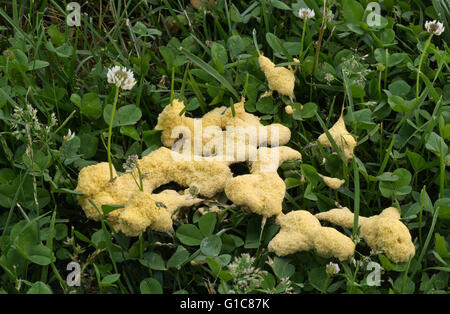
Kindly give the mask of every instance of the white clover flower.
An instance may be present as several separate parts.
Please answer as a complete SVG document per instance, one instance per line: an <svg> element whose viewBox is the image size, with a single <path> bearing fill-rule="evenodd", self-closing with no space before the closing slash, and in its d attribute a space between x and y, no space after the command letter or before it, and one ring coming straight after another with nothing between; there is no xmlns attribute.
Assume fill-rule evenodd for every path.
<svg viewBox="0 0 450 314"><path fill-rule="evenodd" d="M326 269L327 275L330 277L338 273L339 273L340 269L338 264L330 262L331 263L327 264Z"/></svg>
<svg viewBox="0 0 450 314"><path fill-rule="evenodd" d="M137 167L138 163L138 156L136 155L130 155L127 159L125 163L124 162L123 167L126 173L131 173Z"/></svg>
<svg viewBox="0 0 450 314"><path fill-rule="evenodd" d="M334 14L330 9L328 13L327 20L328 22L332 22L334 19Z"/></svg>
<svg viewBox="0 0 450 314"><path fill-rule="evenodd" d="M329 84L335 79L334 75L330 73L326 73L325 76L326 77L324 77L328 84Z"/></svg>
<svg viewBox="0 0 450 314"><path fill-rule="evenodd" d="M58 121L54 112L51 114L51 119L50 124L52 127L57 125Z"/></svg>
<svg viewBox="0 0 450 314"><path fill-rule="evenodd" d="M315 16L315 12L312 10L308 8L301 8L299 11L299 17L304 20L310 19L314 17Z"/></svg>
<svg viewBox="0 0 450 314"><path fill-rule="evenodd" d="M333 21L334 17L334 15L333 11L329 8L327 8L326 11L327 17L327 21L329 22ZM322 7L324 6L320 7L320 12L323 12L324 11L324 7Z"/></svg>
<svg viewBox="0 0 450 314"><path fill-rule="evenodd" d="M425 27L427 31L431 34L437 35L438 36L442 34L444 32L445 28L443 24L443 23L434 20L432 21L428 21L425 23Z"/></svg>
<svg viewBox="0 0 450 314"><path fill-rule="evenodd" d="M72 134L72 132L69 128L67 135L66 134L63 138L63 141L68 141L72 140L75 136L75 135L74 131Z"/></svg>
<svg viewBox="0 0 450 314"><path fill-rule="evenodd" d="M131 90L134 86L136 83L133 72L124 67L116 66L114 66L108 70L107 77L108 83L113 84L122 89L127 90Z"/></svg>

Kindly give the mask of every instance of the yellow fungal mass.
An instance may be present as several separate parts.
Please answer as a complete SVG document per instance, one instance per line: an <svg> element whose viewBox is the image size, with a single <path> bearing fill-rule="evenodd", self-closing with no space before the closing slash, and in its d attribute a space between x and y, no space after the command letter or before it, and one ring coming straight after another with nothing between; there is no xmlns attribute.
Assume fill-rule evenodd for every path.
<svg viewBox="0 0 450 314"><path fill-rule="evenodd" d="M137 169L119 176L113 168L114 179L110 179L109 165L105 162L83 168L79 174L76 191L83 193L77 198L88 219L99 220L102 216L102 205L120 205L124 206L107 213L106 218L117 232L121 231L127 236L140 236L147 228L165 233L172 230L173 219L177 219L177 210L182 207L189 207L203 202L204 198L211 199L224 192L230 201L237 205L245 206L255 213L266 217L277 216L276 222L281 226L280 232L269 242L268 250L282 256L301 251L314 250L320 254L335 257L342 261L354 255L355 245L351 239L333 228L321 226L320 219L351 229L354 223L354 215L348 208L334 209L314 215L304 210L291 211L287 214L282 214L282 203L287 189L277 170L282 163L292 160L301 160L302 156L298 151L284 145L289 142L291 135L290 129L280 124L263 125L258 117L245 111L245 100L243 97L233 108L219 107L212 110L199 119L189 118L183 112L185 107L182 101L175 100L161 111L155 129L162 131L161 140L164 146L136 161L142 175L143 191L138 187L139 178ZM400 220L400 213L391 206L375 216L357 218L361 236L373 250L382 251L394 262L407 262L416 252L408 229ZM269 87L284 95L293 96L294 71L277 67L267 58L260 56L259 62L269 82ZM331 136L343 152L347 160L352 158L356 140L347 130L342 115L329 131ZM244 160L250 164L250 173L233 177L229 165ZM333 190L341 187L345 180L320 175L324 183ZM165 190L157 194L152 192L160 186L174 182L187 189L183 191ZM181 144L200 145L200 153L174 149L181 139ZM324 133L317 140L324 146L332 146ZM184 127L184 134L175 133L177 127ZM293 108L287 105L286 112L292 114ZM189 192L194 186L198 196ZM196 138L199 134L200 143Z"/></svg>
<svg viewBox="0 0 450 314"><path fill-rule="evenodd" d="M138 187L139 178L137 169L119 176L113 168L114 179L110 179L109 165L105 162L83 168L79 174L76 191L83 193L77 198L88 219L99 220L102 216L102 205L120 205L124 206L107 213L106 218L117 232L121 231L128 236L140 236L147 228L165 233L172 230L173 219L177 219L177 210L182 207L189 207L203 202L204 198L211 199L224 192L230 201L237 205L245 206L255 213L266 217L277 216L276 222L282 227L279 232L269 243L268 250L282 256L301 251L314 250L320 254L335 257L342 261L354 255L355 245L351 239L333 228L321 226L320 219L348 228L353 228L354 215L348 208L336 209L314 215L304 210L292 211L286 214L282 214L282 203L287 189L277 170L282 163L292 160L301 160L302 156L298 151L286 146L291 137L290 129L280 124L263 125L258 117L245 111L245 98L230 108L220 107L213 109L199 119L188 117L183 113L186 109L183 101L175 100L163 109L158 118L156 129L161 131L161 140L164 145L136 162L142 175L142 190ZM381 250L394 262L405 262L416 253L408 229L400 220L400 213L391 206L375 216L357 218L361 236L373 250ZM259 62L268 80L270 89L287 96L293 97L294 79L293 69L278 68L268 59L260 54ZM331 136L344 154L347 160L352 159L356 140L347 130L342 115L329 131ZM250 173L233 177L229 165L244 160L250 164ZM345 180L319 175L325 184L334 190L341 187ZM160 186L174 182L187 189L183 191L165 190L157 194L152 192ZM322 133L317 140L324 146L332 146L326 135ZM293 107L286 106L286 113L293 114ZM189 192L194 186L199 195L193 195ZM196 145L200 147L200 151L195 150ZM181 126L184 132L179 132Z"/></svg>
<svg viewBox="0 0 450 314"><path fill-rule="evenodd" d="M201 119L197 119L186 117L184 113L179 115L186 108L182 101L174 100L171 104L167 105L158 117L158 122L154 129L162 131L161 140L164 146L172 149L177 142L185 148L188 143L189 153L206 156L217 152L208 148L216 139L223 142L217 146L224 147L221 154L226 155L226 144L225 139L233 139L235 143L249 145L249 135L255 135L254 147L264 144L275 146L288 144L291 134L290 129L280 124L263 125L258 117L245 111L245 101L243 97L240 102L234 104L234 116L232 108L218 107L205 114ZM195 145L200 145L201 152L194 152ZM210 153L202 154L205 150Z"/></svg>
<svg viewBox="0 0 450 314"><path fill-rule="evenodd" d="M172 227L172 221L169 213L163 208L157 206L151 194L145 191L138 191L133 193L127 203L119 218L120 229L126 234L130 236L138 236L148 227L157 231L168 232Z"/></svg>
<svg viewBox="0 0 450 314"><path fill-rule="evenodd" d="M289 147L285 146L271 148L267 147L261 147L257 150L256 159L255 161L251 162L251 173L277 171L278 167L283 163L287 161L296 160L301 160L302 156L299 152Z"/></svg>
<svg viewBox="0 0 450 314"><path fill-rule="evenodd" d="M396 208L391 207L386 209L378 216L369 217L361 226L361 235L369 246L373 249L383 251L389 259L396 263L401 262L406 262L415 255L415 248L408 229L400 220L400 216ZM393 210L397 212L398 216L393 213Z"/></svg>
<svg viewBox="0 0 450 314"><path fill-rule="evenodd" d="M320 176L326 185L331 188L335 190L339 189L345 182L345 180L339 179L321 175Z"/></svg>
<svg viewBox="0 0 450 314"><path fill-rule="evenodd" d="M87 196L91 196L103 190L110 178L109 165L106 161L95 165L89 166L82 169L79 174L78 179L78 185L76 191L80 192L87 195ZM113 168L113 174L115 177L116 173Z"/></svg>
<svg viewBox="0 0 450 314"><path fill-rule="evenodd" d="M160 114L155 129L162 130L161 139L164 146L152 152L138 161L138 165L143 177L143 191L140 191L135 179L138 179L138 170L117 176L114 170L114 179L110 180L108 163L85 167L80 171L77 190L84 195L77 197L88 218L99 220L102 205L124 205L125 207L111 211L106 217L116 231L121 231L130 236L140 235L147 227L159 231L167 231L171 229L172 219L176 218L176 210L181 207L196 205L204 200L192 196L187 192L182 193L172 190L167 190L157 194L152 194L155 189L164 184L175 182L184 187L195 187L203 197L210 198L224 191L230 200L239 205L246 205L254 212L267 217L280 214L286 189L285 183L277 173L277 169L282 162L294 159L301 159L300 153L288 147L280 146L289 142L291 134L290 129L280 124L262 125L258 117L245 111L245 101L243 97L240 102L233 105L234 109L223 107L216 108L207 113L200 119L189 118L183 112L185 107L182 101L174 100ZM182 150L178 152L170 149L181 137L175 132L177 127L183 127L187 134L181 134L182 140L195 145L196 132L201 132L201 154L187 154ZM250 161L252 167L251 174L233 177L229 165L239 161ZM205 133L208 127L215 127L221 140L231 139L232 146L236 151L229 151L229 143L225 141L219 145L211 145L210 141L217 138ZM239 149L245 149L241 160L237 159ZM209 153L203 154L209 146L213 146ZM260 147L266 145L274 146L272 148ZM100 210L98 212L89 200ZM230 157L231 159L216 157Z"/></svg>
<svg viewBox="0 0 450 314"><path fill-rule="evenodd" d="M192 118L185 117L184 111L182 115L179 114L184 110L185 106L183 102L178 100L174 99L170 105L167 105L158 117L158 121L155 127L156 130L162 130L161 141L165 147L172 147L175 142L178 138L172 138L172 132L175 127L184 126L192 132L194 128L194 122Z"/></svg>
<svg viewBox="0 0 450 314"><path fill-rule="evenodd" d="M332 209L326 212L322 212L315 215L319 220L324 220L343 227L348 228L353 228L354 222L354 214L346 207L342 208ZM358 220L359 225L368 218L360 216L359 215Z"/></svg>
<svg viewBox="0 0 450 314"><path fill-rule="evenodd" d="M101 206L105 204L115 204L115 200L111 196L109 193L102 191L90 197L79 197L79 203L83 208L85 212L87 217L94 220L100 220L101 214L101 210L102 212ZM90 200L96 205L95 206L88 200Z"/></svg>
<svg viewBox="0 0 450 314"><path fill-rule="evenodd" d="M252 162L251 170L250 174L238 176L233 178L228 181L225 188L225 192L228 198L235 204L248 206L250 210L258 214L268 217L281 214L282 210L282 203L286 191L286 187L284 182L277 173L278 168L283 162L296 159L301 159L300 153L286 146L272 148L262 147L258 149L256 161Z"/></svg>
<svg viewBox="0 0 450 314"><path fill-rule="evenodd" d="M277 222L281 227L280 232L269 242L268 249L280 257L302 251L307 251L315 249L318 253L335 257L342 261L351 257L354 253L355 245L351 239L334 229L321 226L319 220L313 215L307 211L302 210L292 211L285 215L282 214L277 217Z"/></svg>
<svg viewBox="0 0 450 314"><path fill-rule="evenodd" d="M224 129L226 126L253 126L258 127L262 126L258 117L245 111L245 100L243 97L240 102L234 104L234 117L232 108L227 108L221 117L221 124L215 124L219 126ZM207 112L204 117L208 115Z"/></svg>
<svg viewBox="0 0 450 314"><path fill-rule="evenodd" d="M228 198L235 204L248 206L250 210L260 215L268 217L280 214L282 210L282 202L285 194L286 188L284 181L275 172L260 173L241 175L230 180L226 186L225 191Z"/></svg>
<svg viewBox="0 0 450 314"><path fill-rule="evenodd" d="M353 158L354 150L357 143L354 137L347 131L343 117L342 113L337 122L333 126L333 127L329 129L329 133L339 148L344 154L347 160ZM318 140L321 145L328 147L333 147L327 136L325 132L319 136Z"/></svg>
<svg viewBox="0 0 450 314"><path fill-rule="evenodd" d="M182 207L189 207L199 203L203 201L203 199L195 197L192 197L187 189L182 195L176 191L172 190L165 190L157 194L152 194L152 197L156 202L161 204L161 206L165 207L171 216L175 213L176 210Z"/></svg>
<svg viewBox="0 0 450 314"><path fill-rule="evenodd" d="M322 227L319 232L315 235L314 240L314 247L318 253L335 257L342 261L347 259L351 257L354 253L355 245L353 241L348 237L341 233L335 229L327 227Z"/></svg>
<svg viewBox="0 0 450 314"><path fill-rule="evenodd" d="M226 183L232 176L232 175L227 163L218 161L211 161L203 158L199 160L187 160L179 154L167 148L162 147L157 150L142 158L139 162L140 171L144 174L149 174L144 179L144 189L152 190L166 183L175 182L183 186L189 187L194 186L200 190L200 194L210 198L219 192L223 191Z"/></svg>
<svg viewBox="0 0 450 314"><path fill-rule="evenodd" d="M402 262L406 262L415 255L415 248L410 234L408 229L400 220L400 214L397 209L393 207L385 208L379 215L368 217L358 216L361 236L365 241L373 250L384 252L389 259L396 263ZM352 229L354 216L347 207L342 209L333 209L327 212L316 214L316 217L320 220L325 220L337 225Z"/></svg>
<svg viewBox="0 0 450 314"><path fill-rule="evenodd" d="M276 67L272 61L266 57L261 54L258 59L259 64L265 75L270 89L278 92L279 94L284 95L291 97L293 96L295 80L294 71L286 68L280 67Z"/></svg>
<svg viewBox="0 0 450 314"><path fill-rule="evenodd" d="M292 106L291 105L287 105L286 107L285 105L285 111L288 115L292 115L294 112L294 110Z"/></svg>
<svg viewBox="0 0 450 314"><path fill-rule="evenodd" d="M222 162L202 160L198 161L184 161L177 153L163 147L139 160L139 167L144 176L143 181L144 191L150 194L153 201L164 203L163 207L169 218L178 207L189 206L199 203L202 199L192 198L188 195L181 195L174 191L164 191L158 194L151 194L154 189L166 183L175 182L183 186L190 187L195 186L201 194L207 197L211 197L224 190L226 182L232 177L231 171L226 163ZM79 202L89 219L100 220L100 214L89 201L90 200L95 204L101 213L101 205L124 205L128 203L132 195L136 195L139 189L131 173L120 175L110 182L109 177L109 168L106 163L84 167L80 173L76 190L84 194L78 197ZM107 218L117 231L121 230L128 235L135 235L142 232L142 225L148 222L147 226L155 230L167 230L160 226L169 226L167 221L151 225L147 218L140 220L136 218L147 211L143 210L136 210L139 205L144 203L135 202L133 206L127 205L130 209L117 209L108 214ZM133 175L138 179L136 171ZM130 211L137 211L131 215ZM133 220L128 223L128 218ZM138 228L133 231L133 227Z"/></svg>

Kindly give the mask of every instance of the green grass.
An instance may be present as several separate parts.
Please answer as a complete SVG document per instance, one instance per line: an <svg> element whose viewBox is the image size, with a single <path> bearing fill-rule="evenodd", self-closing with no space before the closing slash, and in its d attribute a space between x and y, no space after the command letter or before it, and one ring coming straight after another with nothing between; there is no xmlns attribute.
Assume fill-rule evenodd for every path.
<svg viewBox="0 0 450 314"><path fill-rule="evenodd" d="M70 27L65 24L66 4L61 1L0 1L0 222L0 293L209 293L213 292L306 293L447 293L450 268L450 194L449 183L450 98L449 9L440 1L384 1L381 5L381 27L369 27L366 23L366 1L342 0L326 1L335 17L322 23L322 0L278 1L219 1L210 10L195 10L187 0L120 1L81 1L81 27ZM217 106L231 106L245 93L247 111L259 116L264 123L281 123L291 128L292 138L288 145L302 152L303 163L286 163L278 170L288 187L282 211L305 209L315 213L333 208L336 202L356 212L354 229L339 229L357 242L357 217L375 215L388 206L398 207L415 243L416 255L408 263L395 264L360 241L356 246L355 262L340 262L312 251L278 257L267 251L267 244L279 230L272 216L262 226L261 217L232 204L222 195L201 206L205 210L216 205L223 211L202 215L197 207L183 212L170 235L147 230L140 238L128 237L113 230L107 221L89 221L77 202L75 189L79 170L85 166L107 161L108 131L116 90L107 83L106 72L112 65L121 65L133 70L137 83L131 91L120 91L116 113L122 123L112 128L111 156L115 168L119 170L129 155L143 156L161 146L160 132L154 130L159 112L176 96L187 103L186 115L197 118ZM267 98L259 98L269 88L257 61L258 51L282 66L294 65L293 58L300 59L293 101L276 93ZM348 162L332 140L334 149L325 148L316 142L319 135L328 131L339 117L343 105L347 128L358 140L354 159ZM429 35L424 28L425 21L437 19L448 28L441 36L433 36L427 50L423 51ZM79 263L82 271L81 286L69 286L67 264L72 261ZM346 183L336 192L328 188L316 178L317 173L345 179ZM381 284L373 287L367 283L371 261L382 265ZM14 114L14 107L26 109L27 103L36 109L41 128L32 127L32 118ZM296 14L303 5L314 9L316 17L304 23ZM253 279L244 276L248 261L242 254L249 254L258 271ZM213 239L215 253L206 257L201 245L204 238ZM329 262L339 263L340 273L329 278L324 270ZM233 277L252 281L251 290L240 289ZM288 103L296 109L292 117L284 112ZM47 129L53 113L58 122ZM16 135L14 125L25 132ZM76 134L71 138L67 137L69 130Z"/></svg>

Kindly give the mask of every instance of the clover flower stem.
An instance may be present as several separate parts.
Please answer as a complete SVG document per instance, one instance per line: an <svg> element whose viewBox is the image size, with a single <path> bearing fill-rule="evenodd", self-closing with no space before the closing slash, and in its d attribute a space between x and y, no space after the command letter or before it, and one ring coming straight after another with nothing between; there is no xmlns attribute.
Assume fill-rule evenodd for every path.
<svg viewBox="0 0 450 314"><path fill-rule="evenodd" d="M175 74L174 70L175 72L175 68L176 67L172 66L171 77L171 82L170 99L170 104L174 103L173 102L174 94L174 84Z"/></svg>
<svg viewBox="0 0 450 314"><path fill-rule="evenodd" d="M323 12L322 21L320 29L319 37L316 48L314 63L312 74L315 74L318 66L319 57L321 46L321 45L326 27L326 23L328 14L327 5L327 0L323 0ZM331 1L330 5L331 5L333 1Z"/></svg>
<svg viewBox="0 0 450 314"><path fill-rule="evenodd" d="M429 37L425 43L425 46L421 55L419 62L418 70L417 74L416 85L416 99L420 98L419 97L419 93L420 77L422 63L425 55L427 51L431 41L433 34L431 33Z"/></svg>
<svg viewBox="0 0 450 314"><path fill-rule="evenodd" d="M244 87L242 94L242 96L244 99L247 93L248 85L248 83L249 75L247 71L246 75L246 79Z"/></svg>
<svg viewBox="0 0 450 314"><path fill-rule="evenodd" d="M388 49L386 49L385 54L385 59L386 65L385 63L384 80L384 89L388 88L387 87L387 78L388 74L389 60L389 53Z"/></svg>
<svg viewBox="0 0 450 314"><path fill-rule="evenodd" d="M110 178L112 181L113 177L113 170L111 156L111 145L112 129L114 118L115 113L118 99L119 91L119 87L116 86L115 97L113 105L113 109L112 109L110 121L108 134L107 153L109 166L110 174Z"/></svg>
<svg viewBox="0 0 450 314"><path fill-rule="evenodd" d="M262 219L261 225L261 229L258 242L258 248L255 256L258 257L259 255L261 243L263 232L264 228L266 223L267 217L263 216Z"/></svg>
<svg viewBox="0 0 450 314"><path fill-rule="evenodd" d="M356 278L359 270L359 266L360 266L358 262L356 265L355 271L353 275L351 286L353 288L354 286L355 281L356 283Z"/></svg>
<svg viewBox="0 0 450 314"><path fill-rule="evenodd" d="M143 257L143 235L141 235L143 234L139 235L139 249L140 259L144 258Z"/></svg>
<svg viewBox="0 0 450 314"><path fill-rule="evenodd" d="M257 41L256 34L257 34L255 29L252 30L252 35L255 48L259 56L261 54L260 50L259 50Z"/></svg>
<svg viewBox="0 0 450 314"><path fill-rule="evenodd" d="M321 294L324 294L325 293L329 283L330 277L331 276L327 276L327 278L321 291Z"/></svg>
<svg viewBox="0 0 450 314"><path fill-rule="evenodd" d="M182 84L180 90L179 99L182 100L184 96L184 92L187 81L187 78L189 70L189 62L188 62L185 68L185 71L183 77Z"/></svg>
<svg viewBox="0 0 450 314"><path fill-rule="evenodd" d="M358 224L359 219L360 199L360 189L359 170L357 166L356 159L357 158L353 158L354 181L354 186L355 192L354 190L355 195L354 200L354 220L352 234L354 240L358 229L359 223Z"/></svg>
<svg viewBox="0 0 450 314"><path fill-rule="evenodd" d="M301 58L303 51L304 40L306 27L307 23L307 19L304 19L303 26L301 41L301 43L299 55L299 59L301 60Z"/></svg>
<svg viewBox="0 0 450 314"><path fill-rule="evenodd" d="M411 257L408 261L406 268L403 275L402 282L402 287L400 293L403 294L404 292L406 281L410 265L412 259Z"/></svg>
<svg viewBox="0 0 450 314"><path fill-rule="evenodd" d="M423 210L425 202L425 194L426 190L425 189L425 184L422 189L422 191L420 191L420 201L419 220L419 241L420 247L423 247L422 234L422 220Z"/></svg>
<svg viewBox="0 0 450 314"><path fill-rule="evenodd" d="M440 187L439 196L440 198L444 198L445 179L446 179L445 168L445 158L444 154L445 154L442 149L442 145L440 145ZM442 119L442 116L441 117ZM441 134L442 136L442 133Z"/></svg>
<svg viewBox="0 0 450 314"><path fill-rule="evenodd" d="M142 191L144 191L143 187L143 183L142 176L139 166L135 167L137 168L139 179L139 185L140 191L144 192Z"/></svg>
<svg viewBox="0 0 450 314"><path fill-rule="evenodd" d="M380 98L381 96L381 81L382 73L383 72L379 71L378 80L378 92Z"/></svg>

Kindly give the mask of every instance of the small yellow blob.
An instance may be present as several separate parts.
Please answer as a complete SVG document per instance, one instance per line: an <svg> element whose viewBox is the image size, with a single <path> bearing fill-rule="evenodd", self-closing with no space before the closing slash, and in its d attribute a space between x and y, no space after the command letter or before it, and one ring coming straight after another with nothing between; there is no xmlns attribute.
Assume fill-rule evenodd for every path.
<svg viewBox="0 0 450 314"><path fill-rule="evenodd" d="M291 105L287 105L286 107L285 105L285 112L289 115L293 115L294 111L293 107Z"/></svg>
<svg viewBox="0 0 450 314"><path fill-rule="evenodd" d="M329 129L329 133L339 148L344 154L347 160L352 159L354 153L354 149L357 143L354 137L347 131L343 117L342 113L337 122L333 126L333 127ZM327 136L325 132L319 136L318 140L320 144L326 147L333 147Z"/></svg>
<svg viewBox="0 0 450 314"><path fill-rule="evenodd" d="M325 184L329 187L335 190L339 189L345 182L345 180L331 177L326 176L322 175L319 175L322 179Z"/></svg>
<svg viewBox="0 0 450 314"><path fill-rule="evenodd" d="M178 138L173 138L172 134L175 128L185 127L190 132L194 132L194 122L192 118L186 117L184 112L185 106L183 102L176 99L174 99L171 104L167 105L159 115L158 117L157 124L155 127L155 130L162 130L161 141L164 146L168 147L172 147ZM180 115L181 111L183 113Z"/></svg>
<svg viewBox="0 0 450 314"><path fill-rule="evenodd" d="M283 67L276 67L274 63L269 59L261 54L258 59L259 64L265 75L268 82L269 88L278 92L279 94L291 97L293 97L294 91L295 80L294 71Z"/></svg>

